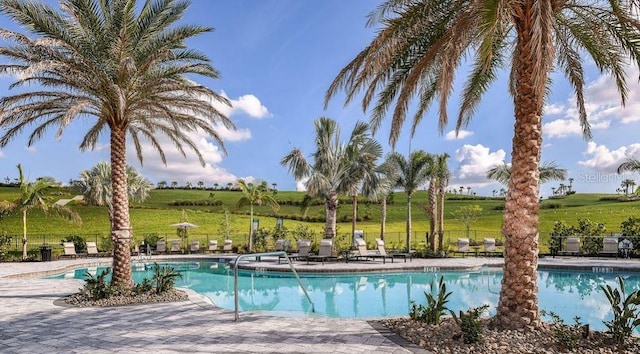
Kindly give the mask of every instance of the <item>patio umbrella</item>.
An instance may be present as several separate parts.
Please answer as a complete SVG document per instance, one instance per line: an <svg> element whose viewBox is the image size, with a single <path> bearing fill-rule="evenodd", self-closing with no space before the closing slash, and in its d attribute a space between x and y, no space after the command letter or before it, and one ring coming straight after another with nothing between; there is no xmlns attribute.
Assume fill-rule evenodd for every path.
<svg viewBox="0 0 640 354"><path fill-rule="evenodd" d="M197 228L199 226L188 222L180 222L182 223L173 224L169 226L175 227L179 229Z"/></svg>

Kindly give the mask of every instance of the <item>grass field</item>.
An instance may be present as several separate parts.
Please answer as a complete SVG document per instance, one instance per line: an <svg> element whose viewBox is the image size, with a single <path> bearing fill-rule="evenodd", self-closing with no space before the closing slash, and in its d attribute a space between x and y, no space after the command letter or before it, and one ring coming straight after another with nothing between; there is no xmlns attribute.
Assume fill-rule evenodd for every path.
<svg viewBox="0 0 640 354"><path fill-rule="evenodd" d="M235 206L242 193L234 191L182 190L163 189L151 191L149 199L142 204L131 204L130 215L135 239L140 242L145 234L156 233L166 238L176 238L176 230L168 225L180 222L183 211L189 222L200 226L189 231L189 238L202 240L215 239L222 240L225 227L225 209L229 211L229 227L235 243L244 243L249 229L248 206L236 211ZM574 225L580 217L604 223L608 232L617 232L621 222L631 216L640 216L640 201L626 202L600 199L613 195L595 194L574 194L563 199L543 200L541 204L539 227L541 239L541 247L544 251L555 220L562 220ZM71 202L70 206L77 210L83 220L82 224L73 224L35 210L28 215L27 228L31 246L36 248L42 241L55 244L68 235L80 235L87 239L98 239L100 235L107 236L109 230L107 209L103 207L88 206L81 202ZM445 204L445 233L449 242L465 235L464 226L454 215L454 211L462 206L479 205L483 211L471 227L471 238L495 237L500 238L503 200L490 198L484 199L467 196L462 201L460 195L450 195ZM306 226L320 234L324 225L323 221L310 222L291 220L304 215L299 206L290 204L303 199L303 192L283 191L274 195L281 205L277 213L266 206L255 206L260 228L273 229L276 224L276 215L284 216L284 227L291 231L298 225ZM402 243L405 237L406 219L406 195L398 190L393 197L393 202L388 206L386 239L388 244ZM362 229L371 241L380 234L380 205L360 200L358 211L359 220L357 228ZM418 191L412 200L413 238L421 243L430 224L424 208L427 202L427 191ZM21 237L21 217L17 212L0 219L0 229L13 236L13 245L18 247ZM338 233L342 235L351 233L351 204L341 203L338 212ZM65 189L51 191L47 198L52 203L59 199L70 198L76 194ZM15 200L18 196L18 188L0 187L0 200ZM312 220L324 217L324 205L311 206L305 214ZM171 204L177 202L193 204L207 201L221 205L209 206L187 205L176 206Z"/></svg>

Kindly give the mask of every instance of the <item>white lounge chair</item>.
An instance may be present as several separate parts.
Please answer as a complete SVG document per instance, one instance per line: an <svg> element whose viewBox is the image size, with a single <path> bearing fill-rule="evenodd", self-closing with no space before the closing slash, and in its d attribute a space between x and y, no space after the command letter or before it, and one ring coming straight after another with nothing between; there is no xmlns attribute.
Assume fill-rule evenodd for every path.
<svg viewBox="0 0 640 354"><path fill-rule="evenodd" d="M228 239L227 238L224 242L223 248L222 251L225 252L233 252L232 245L232 240Z"/></svg>
<svg viewBox="0 0 640 354"><path fill-rule="evenodd" d="M196 240L190 243L190 253L199 253L200 251L200 242Z"/></svg>
<svg viewBox="0 0 640 354"><path fill-rule="evenodd" d="M212 253L217 252L219 251L218 246L218 241L216 240L209 240L209 242L208 251Z"/></svg>

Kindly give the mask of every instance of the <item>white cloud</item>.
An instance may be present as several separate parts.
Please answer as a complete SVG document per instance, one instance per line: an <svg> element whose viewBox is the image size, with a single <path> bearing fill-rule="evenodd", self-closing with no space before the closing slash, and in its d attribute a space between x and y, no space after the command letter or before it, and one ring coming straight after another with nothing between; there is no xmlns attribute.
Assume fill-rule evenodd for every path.
<svg viewBox="0 0 640 354"><path fill-rule="evenodd" d="M238 112L243 112L253 118L260 119L270 117L271 114L255 95L249 94L241 96L234 100L229 98L223 90L220 95L230 100L231 107L220 105L219 110L228 117Z"/></svg>
<svg viewBox="0 0 640 354"><path fill-rule="evenodd" d="M609 128L612 121L618 121L623 124L640 121L640 86L630 84L625 108L621 104L621 100L614 80L606 75L601 75L594 81L585 86L585 109L593 130ZM582 130L579 124L575 95L562 103L555 103L545 106L545 116L554 115L565 115L562 119L552 121L543 125L543 132L550 137L565 137L571 135L582 135ZM639 76L638 68L628 68L626 73L630 79Z"/></svg>
<svg viewBox="0 0 640 354"><path fill-rule="evenodd" d="M0 150L0 158L3 158L4 157L4 153Z"/></svg>
<svg viewBox="0 0 640 354"><path fill-rule="evenodd" d="M490 153L490 149L480 144L475 145L465 145L461 148L456 150L455 156L456 160L460 163L458 168L454 173L452 180L453 184L462 184L476 188L482 187L494 183L486 178L487 171L496 165L503 163L506 155L505 151L501 149Z"/></svg>
<svg viewBox="0 0 640 354"><path fill-rule="evenodd" d="M216 125L214 128L217 132L223 141L228 141L233 142L250 140L252 136L251 131L246 128L242 128L234 130L229 129L221 125Z"/></svg>
<svg viewBox="0 0 640 354"><path fill-rule="evenodd" d="M563 105L559 104L549 104L551 105L547 105L544 107L544 111L545 115L558 115L564 112L564 108Z"/></svg>
<svg viewBox="0 0 640 354"><path fill-rule="evenodd" d="M640 144L638 143L620 147L616 150L610 150L606 145L599 145L594 142L589 142L586 150L582 153L588 158L585 160L577 162L583 166L602 172L609 173L616 173L618 167L622 162L628 158L640 158Z"/></svg>
<svg viewBox="0 0 640 354"><path fill-rule="evenodd" d="M308 178L306 178L302 179L304 180L296 181L296 191L306 191L306 183L308 180Z"/></svg>
<svg viewBox="0 0 640 354"><path fill-rule="evenodd" d="M445 139L448 140L460 140L465 138L474 134L472 131L460 130L459 129L458 133L456 137L456 132L457 131L454 130L450 131L445 135Z"/></svg>

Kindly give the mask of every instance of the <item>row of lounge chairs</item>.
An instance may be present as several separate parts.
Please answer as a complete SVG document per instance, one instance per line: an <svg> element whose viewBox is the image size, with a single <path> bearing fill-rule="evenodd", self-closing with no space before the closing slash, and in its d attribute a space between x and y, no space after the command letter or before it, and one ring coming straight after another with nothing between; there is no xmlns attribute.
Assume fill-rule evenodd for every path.
<svg viewBox="0 0 640 354"><path fill-rule="evenodd" d="M458 238L457 243L458 249L455 253L460 253L463 257L470 254L477 256L481 253L485 256L501 256L503 251L499 251L496 247L496 243L495 238L484 238L482 246L470 246L470 242L469 238Z"/></svg>
<svg viewBox="0 0 640 354"><path fill-rule="evenodd" d="M191 242L189 246L189 253L202 253L206 251L211 253L226 252L232 252L232 240L226 239L221 249L218 246L218 240L209 240L208 248L204 249L200 247L200 241L196 240ZM181 240L170 240L169 249L167 249L167 241L161 240L157 241L155 253L157 254L172 253L178 253L182 252L181 245Z"/></svg>
<svg viewBox="0 0 640 354"><path fill-rule="evenodd" d="M614 237L604 237L601 252L600 250L599 255L608 256L618 256L620 252L623 256L628 257L630 252L633 248L633 243L627 239L625 239L619 242L618 238ZM581 242L580 237L567 237L565 243L565 249L557 251L559 255L582 255Z"/></svg>
<svg viewBox="0 0 640 354"><path fill-rule="evenodd" d="M356 239L356 249L344 251L339 255L334 253L333 239L324 239L320 241L318 253L314 254L310 252L312 243L312 240L298 240L297 245L298 249L296 253L291 253L288 255L289 259L297 261L316 262L335 261L342 259L346 262L353 261L365 261L382 260L384 264L388 258L393 262L397 258L402 258L406 262L407 259L412 260L413 253L389 253L386 251L384 241L380 239L376 239L377 248L372 250L368 249L365 241L361 239ZM283 240L277 240L283 242L276 242L276 251L288 251L287 241ZM280 256L278 262L286 257Z"/></svg>
<svg viewBox="0 0 640 354"><path fill-rule="evenodd" d="M63 246L64 254L59 257L61 258L70 258L95 257L108 256L111 254L108 252L102 252L98 251L97 247L96 242L86 242L87 249L87 253L76 252L74 242L63 242Z"/></svg>

